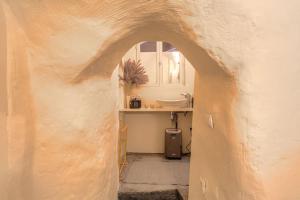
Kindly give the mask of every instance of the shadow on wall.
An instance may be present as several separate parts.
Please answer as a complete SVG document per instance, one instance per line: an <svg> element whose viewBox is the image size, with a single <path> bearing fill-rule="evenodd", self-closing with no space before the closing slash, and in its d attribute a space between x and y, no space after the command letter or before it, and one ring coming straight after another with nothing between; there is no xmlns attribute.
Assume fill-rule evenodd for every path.
<svg viewBox="0 0 300 200"><path fill-rule="evenodd" d="M33 179L35 148L36 134L35 120L36 118L33 105L32 89L30 83L31 79L26 48L26 37L22 32L19 26L13 23L7 23L7 38L11 37L15 39L7 42L7 69L4 70L8 73L5 86L7 86L7 103L7 129L7 137L2 141L7 143L6 148L3 152L7 152L6 161L8 169L7 180L10 184L6 184L6 192L9 199L17 199L21 196L27 199L33 199ZM5 18L9 20L9 18L6 12ZM18 40L14 38L18 34ZM6 102L1 100L1 104ZM11 33L13 29L15 33ZM6 43L1 43L1 45Z"/></svg>

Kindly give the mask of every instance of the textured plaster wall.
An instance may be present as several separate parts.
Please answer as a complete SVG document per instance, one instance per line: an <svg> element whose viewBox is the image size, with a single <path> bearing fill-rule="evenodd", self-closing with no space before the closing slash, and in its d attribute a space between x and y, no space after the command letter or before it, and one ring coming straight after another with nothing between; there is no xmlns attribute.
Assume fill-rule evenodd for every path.
<svg viewBox="0 0 300 200"><path fill-rule="evenodd" d="M194 130L192 147L190 200L209 199L247 200L262 199L278 200L299 199L299 148L300 144L297 123L300 117L299 69L300 33L299 1L233 1L188 0L126 1L119 0L107 1L50 1L6 0L1 2L4 9L7 28L7 77L8 95L1 94L1 98L8 100L8 147L1 149L8 154L8 178L7 184L8 199L99 199L108 200L115 199L118 185L116 145L117 138L117 93L116 76L111 76L114 69L128 49L137 42L145 40L163 40L171 42L181 50L199 73L196 82L196 110L194 114ZM216 128L210 129L207 123L209 113L213 116ZM3 69L2 58L5 54L5 43L1 43L1 70ZM5 36L5 26L1 26L1 41ZM1 160L1 167L5 165L5 155ZM0 24L3 25L3 17L0 10ZM1 89L4 82L1 78Z"/></svg>
<svg viewBox="0 0 300 200"><path fill-rule="evenodd" d="M8 109L7 92L7 83L6 85L7 77L7 73L6 69L7 65L6 60L7 53L6 36L6 25L5 18L1 4L0 5L0 25L1 29L0 34L0 199L6 199L7 197L7 187L6 189L7 181L7 175L8 171L7 160L8 155L7 152L7 113Z"/></svg>

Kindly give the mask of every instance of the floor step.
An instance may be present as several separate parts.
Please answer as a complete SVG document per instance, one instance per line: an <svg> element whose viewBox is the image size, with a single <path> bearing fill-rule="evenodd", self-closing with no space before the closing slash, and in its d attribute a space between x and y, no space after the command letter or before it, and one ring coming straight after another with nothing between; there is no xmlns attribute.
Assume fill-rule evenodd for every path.
<svg viewBox="0 0 300 200"><path fill-rule="evenodd" d="M162 191L144 192L119 192L118 199L121 200L184 200L178 191L179 190L165 190L167 191Z"/></svg>

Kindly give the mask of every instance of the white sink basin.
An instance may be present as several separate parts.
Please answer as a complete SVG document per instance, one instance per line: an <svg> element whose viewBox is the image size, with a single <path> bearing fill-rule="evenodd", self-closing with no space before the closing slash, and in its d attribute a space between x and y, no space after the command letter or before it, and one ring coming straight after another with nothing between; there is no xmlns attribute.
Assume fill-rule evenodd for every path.
<svg viewBox="0 0 300 200"><path fill-rule="evenodd" d="M187 100L185 99L173 99L175 100L169 99L160 99L156 101L160 104L160 106L168 108L168 107L171 108L186 108L187 106Z"/></svg>

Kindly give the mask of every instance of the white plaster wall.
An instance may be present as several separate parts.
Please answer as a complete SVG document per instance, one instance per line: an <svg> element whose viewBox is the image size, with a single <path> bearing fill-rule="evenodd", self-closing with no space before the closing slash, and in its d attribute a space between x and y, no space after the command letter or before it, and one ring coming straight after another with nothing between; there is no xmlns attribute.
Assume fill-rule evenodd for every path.
<svg viewBox="0 0 300 200"><path fill-rule="evenodd" d="M299 0L229 1L186 0L182 1L128 1L116 0L108 2L104 1L53 1L33 2L28 0L2 1L7 18L8 70L9 133L8 133L9 199L115 199L117 189L117 164L115 156L117 128L117 103L110 77L112 71L128 48L138 41L151 39L158 40L168 39L182 50L200 74L198 82L207 84L208 88L200 88L199 104L197 115L199 130L193 141L192 151L190 199L267 199L274 200L299 199L299 137L297 123L300 117L299 70L300 31ZM215 112L217 129L209 130L205 124L208 112ZM221 68L234 74L235 80L229 79ZM201 47L205 48L220 65L216 65ZM227 100L224 104L219 100L224 94ZM208 139L209 143L201 143L202 136ZM208 189L202 191L206 179ZM145 30L138 28L140 24L146 25ZM212 99L215 103L208 103Z"/></svg>
<svg viewBox="0 0 300 200"><path fill-rule="evenodd" d="M34 35L35 31L31 35L25 31L27 24L20 25L22 18L16 17L9 6L5 5L8 22L8 44L9 56L8 60L9 76L9 116L8 120L9 126L8 153L9 179L6 183L8 187L8 199L116 199L118 182L117 147L118 109L117 97L118 86L115 74L111 80L111 75L105 79L98 78L90 80L84 84L73 84L67 81L68 73L57 72L54 66L64 63L80 62L80 58L76 61L67 54L73 54L78 46L70 46L73 38L84 36L76 30L81 29L76 25L75 35L67 34L69 40L62 43L60 37L64 38L64 33L60 33L44 40L37 47L34 42L38 40ZM66 49L66 55L60 52L55 56L50 52L53 44L53 48ZM91 51L95 51L91 43L82 42L89 47ZM85 59L83 46L81 46L81 58ZM95 40L99 35L95 34Z"/></svg>
<svg viewBox="0 0 300 200"><path fill-rule="evenodd" d="M300 192L295 188L299 188L300 182L299 170L298 168L300 160L299 154L300 150L299 129L298 124L300 117L300 105L299 100L300 88L299 84L300 72L299 64L300 60L299 54L300 46L300 16L299 12L300 5L300 1L289 1L287 5L285 1L278 1L277 3L258 12L256 11L262 6L261 2L251 6L251 10L257 17L257 22L258 32L256 38L252 41L253 49L253 53L248 52L247 58L245 62L249 63L247 69L242 74L241 79L245 78L245 73L248 73L247 84L248 92L244 95L249 97L247 101L250 110L246 111L249 117L247 142L252 150L253 154L252 160L253 164L265 181L266 191L270 199L296 199L300 198Z"/></svg>
<svg viewBox="0 0 300 200"><path fill-rule="evenodd" d="M295 170L300 149L298 123L300 118L299 101L299 84L300 72L299 68L300 30L300 16L299 12L300 5L299 1L270 1L266 1L222 2L198 1L190 5L194 15L191 20L203 45L215 52L221 60L235 72L238 83L239 94L236 120L249 151L250 163L262 179L266 188L264 198L273 199L300 199L300 194L297 190L300 181L299 170Z"/></svg>

